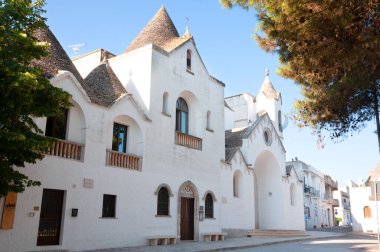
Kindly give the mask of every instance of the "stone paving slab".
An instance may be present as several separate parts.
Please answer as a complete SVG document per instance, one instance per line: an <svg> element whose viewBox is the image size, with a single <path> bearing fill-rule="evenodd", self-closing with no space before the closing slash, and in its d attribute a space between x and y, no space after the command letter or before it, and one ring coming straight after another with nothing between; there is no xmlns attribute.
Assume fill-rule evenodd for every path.
<svg viewBox="0 0 380 252"><path fill-rule="evenodd" d="M181 242L177 244L173 245L144 246L136 247L129 247L119 248L105 249L86 251L87 252L197 252L216 251L231 250L236 249L262 246L280 243L302 241L307 240L320 239L343 236L347 235L347 233L327 232L307 231L308 236L296 237L264 237L242 238L235 238L227 239L223 241L203 242L195 242L191 241Z"/></svg>

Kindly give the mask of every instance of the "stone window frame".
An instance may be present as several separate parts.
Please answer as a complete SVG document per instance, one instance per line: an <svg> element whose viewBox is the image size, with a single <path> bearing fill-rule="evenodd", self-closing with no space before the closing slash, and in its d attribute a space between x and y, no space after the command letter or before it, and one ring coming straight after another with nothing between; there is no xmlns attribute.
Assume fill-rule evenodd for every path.
<svg viewBox="0 0 380 252"><path fill-rule="evenodd" d="M154 194L156 197L157 198L156 213L155 217L171 217L170 212L170 197L173 197L174 195L169 185L165 183L163 183L159 185L154 193ZM158 215L158 195L160 191L162 188L166 188L166 189L168 193L169 198L168 203L168 215Z"/></svg>

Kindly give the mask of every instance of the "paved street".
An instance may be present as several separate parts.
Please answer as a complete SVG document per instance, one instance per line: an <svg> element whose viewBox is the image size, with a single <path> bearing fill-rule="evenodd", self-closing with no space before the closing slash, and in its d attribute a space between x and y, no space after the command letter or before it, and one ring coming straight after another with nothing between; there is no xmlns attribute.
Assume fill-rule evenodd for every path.
<svg viewBox="0 0 380 252"><path fill-rule="evenodd" d="M347 236L324 239L308 241L285 243L264 246L251 248L242 249L234 250L228 250L226 251L243 252L257 251L264 252L283 252L290 251L294 252L298 251L325 252L338 252L355 251L372 252L379 251L377 244L377 238L373 236L369 236L347 235Z"/></svg>

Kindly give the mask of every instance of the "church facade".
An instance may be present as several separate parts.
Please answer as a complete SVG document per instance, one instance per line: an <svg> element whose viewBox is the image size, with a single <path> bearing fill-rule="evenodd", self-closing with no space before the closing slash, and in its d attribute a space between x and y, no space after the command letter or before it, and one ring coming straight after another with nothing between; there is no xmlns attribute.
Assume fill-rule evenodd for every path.
<svg viewBox="0 0 380 252"><path fill-rule="evenodd" d="M36 63L55 86L62 88L72 95L72 106L69 110L62 109L62 116L34 119L47 137L55 137L57 141L43 160L35 164L28 164L23 172L32 179L41 181L42 186L29 188L22 194L10 194L0 200L1 223L0 244L5 251L56 250L79 250L146 245L148 237L161 235L176 236L180 240L203 240L206 233L226 233L227 237L244 236L248 231L256 229L304 230L303 209L303 183L293 169L286 168L283 135L284 116L281 111L281 96L275 89L267 74L258 95L242 94L224 98L225 84L209 74L197 50L193 37L188 30L181 37L163 6L122 54L115 55L103 49L70 60L50 30L40 31L35 35L42 41L47 41L51 44L49 56Z"/></svg>

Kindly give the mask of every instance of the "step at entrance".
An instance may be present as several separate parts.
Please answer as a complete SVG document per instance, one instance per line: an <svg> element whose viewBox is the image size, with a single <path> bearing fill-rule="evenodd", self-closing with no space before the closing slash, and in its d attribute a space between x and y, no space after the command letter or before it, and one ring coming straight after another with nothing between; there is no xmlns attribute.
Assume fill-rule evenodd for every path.
<svg viewBox="0 0 380 252"><path fill-rule="evenodd" d="M301 230L253 230L247 233L247 237L296 237L301 236L299 237L305 236L309 236L305 231Z"/></svg>

